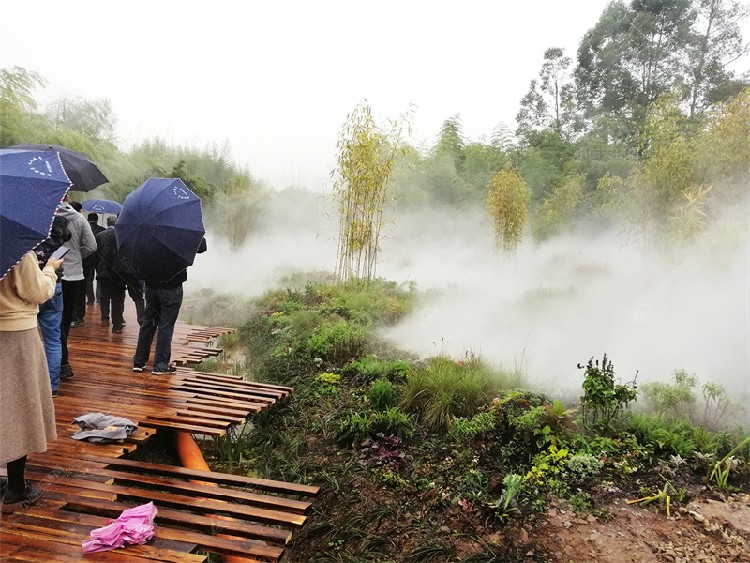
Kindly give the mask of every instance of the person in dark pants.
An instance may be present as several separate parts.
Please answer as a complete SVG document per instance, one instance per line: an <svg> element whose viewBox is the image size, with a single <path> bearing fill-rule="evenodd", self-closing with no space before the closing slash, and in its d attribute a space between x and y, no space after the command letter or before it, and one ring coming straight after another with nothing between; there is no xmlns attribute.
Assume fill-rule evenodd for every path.
<svg viewBox="0 0 750 563"><path fill-rule="evenodd" d="M66 244L71 250L66 254L64 273L62 280L63 302L63 309L61 331L61 338L62 352L60 378L63 380L73 376L73 370L69 363L67 341L68 334L74 320L77 306L82 302L85 309L85 290L86 284L83 274L82 258L96 251L96 241L89 225L84 217L68 202L67 195L56 212L68 220L68 229L72 237Z"/></svg>
<svg viewBox="0 0 750 563"><path fill-rule="evenodd" d="M123 317L126 286L126 282L119 274L117 270L117 245L114 227L115 218L111 216L108 220L109 227L96 234L97 249L96 253L98 257L96 266L98 287L100 291L101 326L109 326L111 311L112 333L121 333L125 322Z"/></svg>
<svg viewBox="0 0 750 563"><path fill-rule="evenodd" d="M156 375L173 373L177 370L171 363L171 343L175 324L178 317L183 297L183 284L187 279L187 270L184 270L166 282L158 282L148 281L145 285L145 308L141 320L137 346L133 361L133 372L143 372L149 359L151 346L156 334L156 343L152 373ZM197 252L201 253L206 251L208 245L203 237Z"/></svg>
<svg viewBox="0 0 750 563"><path fill-rule="evenodd" d="M96 276L97 253L93 253L83 259L83 271L86 282L86 302L89 306L95 304L98 299L97 297L99 292L95 290L95 285L94 281ZM106 229L98 224L99 215L94 212L90 212L87 217L88 222L95 237L99 233ZM84 310L84 317L80 317L85 319L85 307Z"/></svg>
<svg viewBox="0 0 750 563"><path fill-rule="evenodd" d="M122 277L126 284L126 288L127 292L134 304L136 309L137 319L140 325L145 307L144 296L144 287L143 282L138 280L136 276L125 271L119 271L120 276Z"/></svg>
<svg viewBox="0 0 750 563"><path fill-rule="evenodd" d="M63 305L62 284L63 268L56 270L57 280L53 297L39 305L39 311L37 315L37 322L44 344L45 353L47 361L53 398L59 397L59 389L62 349L61 332ZM67 219L57 214L54 218L49 238L35 249L41 269L45 266L51 254L71 238L67 225Z"/></svg>

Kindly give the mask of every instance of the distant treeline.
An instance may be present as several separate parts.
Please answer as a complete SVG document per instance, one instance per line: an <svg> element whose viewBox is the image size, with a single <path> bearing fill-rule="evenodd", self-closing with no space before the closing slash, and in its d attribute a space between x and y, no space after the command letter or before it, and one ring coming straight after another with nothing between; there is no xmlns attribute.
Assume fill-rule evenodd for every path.
<svg viewBox="0 0 750 563"><path fill-rule="evenodd" d="M489 139L467 140L462 133L460 115L446 118L432 148L402 147L392 177L396 204L401 207L428 205L456 207L486 205L507 248L512 248L520 226L540 240L577 225L581 219L626 221L661 237L685 238L701 233L724 203L745 201L750 183L750 74L738 75L729 68L748 58L738 24L749 10L736 0L634 0L630 4L614 0L580 42L575 63L559 47L546 50L539 73L520 102L515 131L503 123L495 127ZM232 160L229 145L203 148L170 146L157 138L143 142L125 153L114 144L116 120L108 100L88 100L78 97L60 99L40 111L33 93L47 81L34 71L17 67L0 69L0 146L31 142L59 144L89 154L110 179L97 196L120 201L150 176L178 176L203 199L208 217L221 217L215 224L236 246L244 241L265 191L247 170L239 169Z"/></svg>

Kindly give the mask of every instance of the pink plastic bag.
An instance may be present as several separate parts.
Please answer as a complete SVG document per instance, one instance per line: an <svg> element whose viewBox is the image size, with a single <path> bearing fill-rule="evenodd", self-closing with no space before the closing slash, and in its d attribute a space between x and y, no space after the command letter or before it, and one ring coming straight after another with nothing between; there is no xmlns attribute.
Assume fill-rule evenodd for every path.
<svg viewBox="0 0 750 563"><path fill-rule="evenodd" d="M92 530L90 534L91 538L82 542L83 552L88 553L100 552L133 544L144 544L155 535L154 520L157 510L152 501L149 503L129 509L125 509L117 519L108 521L106 526Z"/></svg>

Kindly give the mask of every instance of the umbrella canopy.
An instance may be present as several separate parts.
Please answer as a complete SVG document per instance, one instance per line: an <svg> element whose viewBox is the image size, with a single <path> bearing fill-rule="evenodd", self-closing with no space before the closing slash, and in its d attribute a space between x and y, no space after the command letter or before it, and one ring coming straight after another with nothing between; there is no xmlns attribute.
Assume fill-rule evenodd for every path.
<svg viewBox="0 0 750 563"><path fill-rule="evenodd" d="M142 280L149 281L168 281L192 264L205 232L202 219L201 200L178 178L150 178L127 196L115 226L118 249L118 259L125 268Z"/></svg>
<svg viewBox="0 0 750 563"><path fill-rule="evenodd" d="M60 153L60 157L64 168L73 185L71 189L78 191L89 191L109 181L106 177L90 159L86 154L63 147L59 145L31 144L21 144L8 147L19 149L43 151L56 151Z"/></svg>
<svg viewBox="0 0 750 563"><path fill-rule="evenodd" d="M122 209L122 205L115 201L99 199L91 199L89 200L85 200L82 204L82 209L85 211L109 214L118 215Z"/></svg>
<svg viewBox="0 0 750 563"><path fill-rule="evenodd" d="M55 212L61 201L71 187L71 182L66 174L58 153L46 151L35 151L11 149L0 149L0 280L29 251L34 249L49 236Z"/></svg>

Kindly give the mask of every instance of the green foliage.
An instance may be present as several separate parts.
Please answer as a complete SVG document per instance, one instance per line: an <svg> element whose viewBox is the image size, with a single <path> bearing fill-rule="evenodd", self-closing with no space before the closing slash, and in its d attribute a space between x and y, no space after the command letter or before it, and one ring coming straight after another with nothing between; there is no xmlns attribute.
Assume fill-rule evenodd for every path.
<svg viewBox="0 0 750 563"><path fill-rule="evenodd" d="M342 370L342 374L347 377L354 379L358 382L366 384L378 379L386 379L391 382L398 383L405 381L407 377L412 371L413 368L412 363L404 360L386 360L370 355L365 355L347 364Z"/></svg>
<svg viewBox="0 0 750 563"><path fill-rule="evenodd" d="M503 491L501 499L502 504L501 505L502 514L506 514L510 505L518 494L523 486L524 480L523 476L518 474L510 473L503 478Z"/></svg>
<svg viewBox="0 0 750 563"><path fill-rule="evenodd" d="M583 385L584 395L581 399L581 411L584 425L591 431L607 433L612 431L613 424L630 403L637 399L636 385L635 381L624 385L615 383L614 367L604 354L601 365L598 360L591 358L585 368L579 364L578 369L585 369Z"/></svg>
<svg viewBox="0 0 750 563"><path fill-rule="evenodd" d="M320 395L338 395L340 391L340 387L341 375L328 372L324 372L315 377L319 385L317 391Z"/></svg>
<svg viewBox="0 0 750 563"><path fill-rule="evenodd" d="M314 330L305 344L304 349L307 356L311 358L320 358L325 361L337 364L342 364L361 355L364 351L365 339L365 331L363 327L350 324L346 322L336 322L332 324L322 326Z"/></svg>
<svg viewBox="0 0 750 563"><path fill-rule="evenodd" d="M578 453L571 456L566 462L567 467L569 471L577 476L579 480L584 480L595 476L600 472L604 465L604 463L596 457L587 453Z"/></svg>
<svg viewBox="0 0 750 563"><path fill-rule="evenodd" d="M347 414L338 424L337 441L343 445L350 445L360 443L369 438L373 438L379 434L409 437L413 430L413 423L410 417L395 406L383 411L356 412Z"/></svg>
<svg viewBox="0 0 750 563"><path fill-rule="evenodd" d="M408 375L402 388L401 405L406 412L412 413L428 428L435 431L445 431L449 428L451 419L458 417L470 417L506 384L509 378L505 373L494 369L478 357L471 356L465 361L459 362L447 357L433 357L422 367L416 369Z"/></svg>
<svg viewBox="0 0 750 563"><path fill-rule="evenodd" d="M635 435L639 443L652 449L655 456L665 458L671 455L679 455L685 458L692 456L695 451L699 449L696 437L702 438L701 446L703 453L713 452L715 446L710 442L706 443L705 438L701 433L700 429L687 420L673 420L641 414L633 413L627 429Z"/></svg>
<svg viewBox="0 0 750 563"><path fill-rule="evenodd" d="M722 490L732 490L728 483L730 474L735 467L739 466L738 460L733 457L745 448L748 450L745 454L745 465L750 464L750 435L743 440L734 448L712 466L711 471L708 477L709 481L714 480L717 486Z"/></svg>
<svg viewBox="0 0 750 563"><path fill-rule="evenodd" d="M575 212L583 198L583 176L577 173L566 176L561 183L553 188L549 197L543 201L541 213L534 230L536 238L545 239L555 234L559 234L566 226L571 224Z"/></svg>
<svg viewBox="0 0 750 563"><path fill-rule="evenodd" d="M231 425L224 436L219 436L214 439L214 452L218 461L226 464L231 467L236 464L241 465L250 447L250 436L254 429L253 424Z"/></svg>
<svg viewBox="0 0 750 563"><path fill-rule="evenodd" d="M538 492L546 491L559 495L565 495L568 490L568 486L565 480L565 474L567 467L567 461L570 457L569 449L564 448L557 448L555 445L551 444L548 449L539 453L534 456L531 467L525 476L525 487Z"/></svg>
<svg viewBox="0 0 750 563"><path fill-rule="evenodd" d="M373 409L377 411L385 411L392 407L396 406L397 396L395 386L387 379L378 379L371 384L368 393L368 399Z"/></svg>
<svg viewBox="0 0 750 563"><path fill-rule="evenodd" d="M469 418L458 417L451 420L449 429L449 433L456 441L461 442L491 433L496 428L496 417L493 411L482 411Z"/></svg>
<svg viewBox="0 0 750 563"><path fill-rule="evenodd" d="M651 412L674 419L689 417L693 411L696 400L696 396L693 390L697 385L698 381L694 375L687 374L684 370L679 370L674 373L674 384L669 384L658 382L650 382L642 385L640 391L646 402L651 408Z"/></svg>

